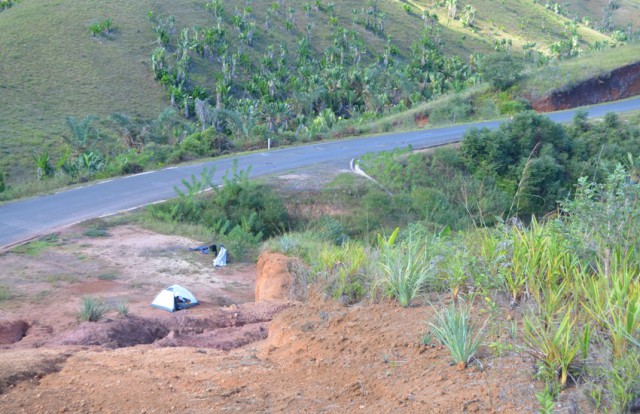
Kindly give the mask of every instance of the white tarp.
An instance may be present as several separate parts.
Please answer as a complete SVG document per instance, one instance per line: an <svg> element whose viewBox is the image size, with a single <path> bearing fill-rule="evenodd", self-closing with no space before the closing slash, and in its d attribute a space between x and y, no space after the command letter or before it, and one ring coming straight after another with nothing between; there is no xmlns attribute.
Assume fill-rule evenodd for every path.
<svg viewBox="0 0 640 414"><path fill-rule="evenodd" d="M185 288L179 285L173 285L164 289L159 293L151 304L154 307L172 312L190 307L198 304L199 303L193 294Z"/></svg>
<svg viewBox="0 0 640 414"><path fill-rule="evenodd" d="M226 266L227 262L227 250L224 246L220 245L220 250L216 258L214 259L213 264L214 267L221 267Z"/></svg>

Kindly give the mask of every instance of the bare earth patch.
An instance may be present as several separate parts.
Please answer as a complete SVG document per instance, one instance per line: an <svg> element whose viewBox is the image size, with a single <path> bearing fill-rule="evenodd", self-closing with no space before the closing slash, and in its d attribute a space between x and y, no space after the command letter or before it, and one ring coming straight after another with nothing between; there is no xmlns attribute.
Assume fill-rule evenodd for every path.
<svg viewBox="0 0 640 414"><path fill-rule="evenodd" d="M82 235L82 226L64 231L53 245L32 256L26 253L1 254L2 284L13 287L13 297L0 303L0 412L33 413L85 412L89 413L244 412L454 412L535 412L534 385L531 380L531 362L513 354L496 358L486 351L479 365L460 371L449 363L448 352L441 347L421 344L426 322L431 316L431 307L402 308L392 303L344 307L315 294L306 302L253 301L255 292L255 264L233 264L223 269L212 268L212 256L189 251L188 247L211 242L155 234L131 225L108 228L109 237L89 238ZM148 306L159 290L174 282L186 286L203 304L172 314ZM125 301L131 315L125 317L112 310L98 323L78 322L77 315L84 295L95 296L114 306Z"/></svg>

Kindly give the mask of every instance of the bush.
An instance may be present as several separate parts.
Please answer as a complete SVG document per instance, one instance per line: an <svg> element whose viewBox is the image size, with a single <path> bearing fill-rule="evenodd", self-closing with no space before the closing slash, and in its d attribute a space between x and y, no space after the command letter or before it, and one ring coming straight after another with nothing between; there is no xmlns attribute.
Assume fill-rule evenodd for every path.
<svg viewBox="0 0 640 414"><path fill-rule="evenodd" d="M522 61L508 53L498 53L485 56L482 60L479 69L483 78L499 90L505 90L513 85L520 79L521 73L524 68Z"/></svg>
<svg viewBox="0 0 640 414"><path fill-rule="evenodd" d="M90 228L84 231L82 235L93 238L100 237L106 237L110 236L106 229L95 227L90 227Z"/></svg>
<svg viewBox="0 0 640 414"><path fill-rule="evenodd" d="M81 310L79 314L79 318L81 321L96 322L101 319L104 314L109 310L107 305L101 300L96 298L90 297L84 297Z"/></svg>
<svg viewBox="0 0 640 414"><path fill-rule="evenodd" d="M468 120L472 112L472 106L470 102L461 98L460 96L456 96L452 99L447 101L447 102L436 107L430 114L429 120L433 125L461 122Z"/></svg>

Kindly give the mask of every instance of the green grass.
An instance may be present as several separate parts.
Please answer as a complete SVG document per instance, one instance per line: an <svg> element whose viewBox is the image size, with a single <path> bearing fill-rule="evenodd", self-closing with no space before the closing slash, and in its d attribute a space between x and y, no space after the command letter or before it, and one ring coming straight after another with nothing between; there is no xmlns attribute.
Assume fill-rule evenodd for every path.
<svg viewBox="0 0 640 414"><path fill-rule="evenodd" d="M550 45L563 38L565 29L564 23L569 20L546 9L540 3L536 4L530 0L511 0L507 1L483 0L476 0L472 2L458 2L458 11L455 20L450 23L449 29L456 32L460 35L466 35L469 39L474 38L493 46L493 40L511 39L514 49L519 50L526 43L535 42L537 50L548 51ZM440 22L445 25L447 24L447 8L436 8L437 0L417 0L409 2L438 14ZM474 28L464 28L459 19L464 10L464 4L472 4L477 11L475 20ZM586 27L580 27L579 31L584 43L607 39L608 37Z"/></svg>
<svg viewBox="0 0 640 414"><path fill-rule="evenodd" d="M102 237L108 237L109 235L108 231L105 229L98 227L92 226L83 232L83 235L89 237L93 238Z"/></svg>
<svg viewBox="0 0 640 414"><path fill-rule="evenodd" d="M114 112L125 112L147 118L155 117L167 103L162 89L149 74L148 55L154 38L146 20L146 11L154 5L153 1L127 2L123 1L105 2L95 0L62 2L57 0L21 2L0 15L0 96L0 168L8 171L10 179L30 174L31 155L45 148L53 148L61 142L58 137L65 131L66 116L81 118L90 113L105 117ZM92 37L87 27L96 19L102 20L111 16L114 26L113 33L107 37Z"/></svg>
<svg viewBox="0 0 640 414"><path fill-rule="evenodd" d="M117 279L118 277L116 274L112 273L106 273L98 275L98 279L101 280L107 280L111 281Z"/></svg>
<svg viewBox="0 0 640 414"><path fill-rule="evenodd" d="M9 287L3 284L0 284L0 303L7 300L11 299L12 295L10 290Z"/></svg>
<svg viewBox="0 0 640 414"><path fill-rule="evenodd" d="M57 236L53 235L49 235L42 238L16 247L12 249L13 252L19 254L23 254L31 256L37 256L43 251L49 248L57 245Z"/></svg>
<svg viewBox="0 0 640 414"><path fill-rule="evenodd" d="M620 0L616 2L619 6L612 14L613 23L617 26L625 28L630 23L636 31L640 24L640 1L636 0ZM567 1L570 9L578 13L579 17L587 16L591 17L592 22L596 23L600 23L604 15L603 11L610 2L610 0L590 0L588 1L580 0Z"/></svg>
<svg viewBox="0 0 640 414"><path fill-rule="evenodd" d="M522 91L533 98L542 97L553 91L565 88L603 73L607 73L614 69L640 61L640 42L606 50L581 57L552 64L529 74L520 85Z"/></svg>

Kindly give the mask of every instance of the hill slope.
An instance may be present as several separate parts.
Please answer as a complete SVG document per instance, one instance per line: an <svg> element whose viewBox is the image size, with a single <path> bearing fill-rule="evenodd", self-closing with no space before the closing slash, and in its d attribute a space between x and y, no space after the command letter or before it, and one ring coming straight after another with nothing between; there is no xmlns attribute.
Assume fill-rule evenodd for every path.
<svg viewBox="0 0 640 414"><path fill-rule="evenodd" d="M144 10L153 7L153 1L126 2L122 1L103 2L94 0L61 2L48 1L25 1L0 14L0 104L0 169L6 168L17 159L28 159L43 144L53 144L52 138L64 131L64 124L66 116L83 117L90 113L105 117L114 112L125 112L147 118L156 116L166 104L162 88L156 84L148 69L148 54L153 42L152 33L147 29ZM93 37L87 28L93 21L112 17L115 29L110 37ZM13 164L11 171L17 172Z"/></svg>
<svg viewBox="0 0 640 414"><path fill-rule="evenodd" d="M147 20L147 13L152 10L155 16L175 15L176 28L188 28L212 23L212 16L205 10L205 0L195 2L158 0L100 2L96 0L78 1L31 0L18 3L0 15L0 170L8 173L12 182L33 176L33 155L48 147L54 154L60 142L57 138L66 131L65 118L71 116L80 118L92 113L103 119L116 111L144 119L154 119L169 102L166 92L151 76L150 55L157 45L153 31L154 25ZM527 44L537 43L535 48L545 52L555 43L567 38L565 27L568 19L529 1L497 2L485 0L459 2L456 17L449 23L446 8L435 1L419 0L404 2L389 0L373 2L346 0L332 6L326 2L252 0L239 4L224 2L225 12L223 23L230 37L236 36L231 21L235 10L250 7L251 21L256 24L255 46L247 51L250 59L259 60L271 45L287 44L292 51L296 40L311 30L313 53L321 55L331 43L336 24L355 30L364 41L369 54L379 54L385 47L389 36L401 55L406 55L425 25L423 14L438 16L438 21L432 20L445 53L459 55L465 62L472 53L485 54L494 50L496 43L510 41L515 51ZM385 19L384 35L374 33L354 20L364 20L373 3ZM114 30L108 35L91 36L89 25L107 18L112 19ZM193 79L209 88L213 87L212 72L196 67L193 71ZM583 45L606 37L589 29L577 26ZM477 11L474 26L461 24L466 4L472 4ZM271 28L266 30L268 13L271 19ZM292 21L292 28L286 29L288 19Z"/></svg>

